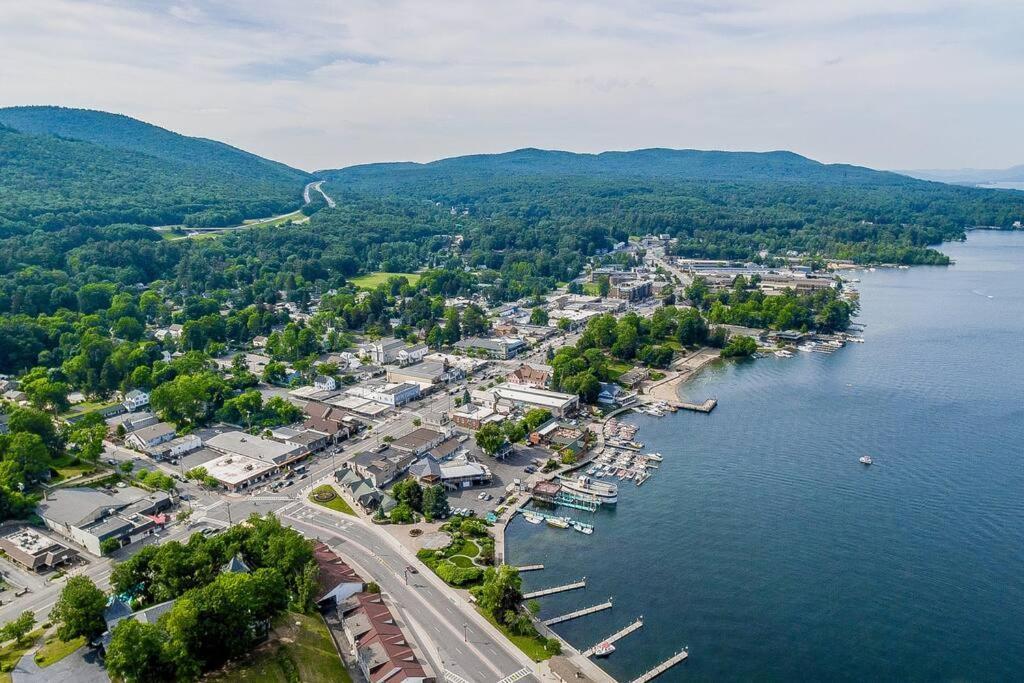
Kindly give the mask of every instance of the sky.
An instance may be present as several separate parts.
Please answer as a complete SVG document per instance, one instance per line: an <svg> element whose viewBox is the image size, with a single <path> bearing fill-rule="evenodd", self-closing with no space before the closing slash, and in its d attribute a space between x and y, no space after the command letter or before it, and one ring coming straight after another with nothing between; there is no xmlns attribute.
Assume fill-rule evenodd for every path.
<svg viewBox="0 0 1024 683"><path fill-rule="evenodd" d="M590 152L655 147L740 150L788 149L825 162L846 162L887 169L1000 168L1024 163L1024 3L1020 0L760 0L602 1L312 0L136 1L0 0L0 105L55 104L123 113L189 135L213 138L310 171L378 161L423 160L531 147Z"/></svg>

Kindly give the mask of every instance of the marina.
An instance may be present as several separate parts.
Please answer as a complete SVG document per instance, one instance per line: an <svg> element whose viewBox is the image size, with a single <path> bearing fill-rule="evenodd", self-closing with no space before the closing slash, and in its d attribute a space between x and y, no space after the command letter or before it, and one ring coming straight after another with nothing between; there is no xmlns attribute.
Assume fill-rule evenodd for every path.
<svg viewBox="0 0 1024 683"><path fill-rule="evenodd" d="M548 596L567 591L582 589L586 587L586 577L577 581L566 584L533 591L528 593L524 593L523 598L527 600Z"/></svg>

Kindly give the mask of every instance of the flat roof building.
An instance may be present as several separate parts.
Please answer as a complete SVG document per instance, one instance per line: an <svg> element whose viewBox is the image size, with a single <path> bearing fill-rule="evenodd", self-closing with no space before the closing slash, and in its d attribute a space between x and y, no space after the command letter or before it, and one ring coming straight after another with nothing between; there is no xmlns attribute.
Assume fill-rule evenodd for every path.
<svg viewBox="0 0 1024 683"><path fill-rule="evenodd" d="M6 553L9 559L26 568L35 571L49 569L72 561L78 557L78 552L56 541L43 533L28 527L21 527L10 533L0 539L0 549Z"/></svg>
<svg viewBox="0 0 1024 683"><path fill-rule="evenodd" d="M280 469L274 463L247 456L236 454L227 454L210 461L203 465L208 475L216 480L229 491L234 492L244 490L274 475Z"/></svg>
<svg viewBox="0 0 1024 683"><path fill-rule="evenodd" d="M277 466L283 465L308 455L309 451L303 447L262 438L238 431L229 431L212 437L208 440L206 445L215 451L227 455L239 455L257 459L269 464Z"/></svg>

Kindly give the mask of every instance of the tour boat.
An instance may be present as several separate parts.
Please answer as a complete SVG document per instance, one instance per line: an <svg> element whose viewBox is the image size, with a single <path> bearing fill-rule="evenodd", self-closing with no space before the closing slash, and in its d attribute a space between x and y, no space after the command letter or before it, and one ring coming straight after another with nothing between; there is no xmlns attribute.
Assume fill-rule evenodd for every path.
<svg viewBox="0 0 1024 683"><path fill-rule="evenodd" d="M613 504L617 503L617 486L614 484L597 481L585 476L580 476L575 479L564 478L559 481L563 488L573 493L582 494L596 498L600 502L606 504Z"/></svg>
<svg viewBox="0 0 1024 683"><path fill-rule="evenodd" d="M611 643L606 641L599 644L594 648L594 656L599 657L605 657L609 655L615 651L615 646Z"/></svg>
<svg viewBox="0 0 1024 683"><path fill-rule="evenodd" d="M547 525L558 528L568 528L570 525L569 521L565 518L561 517L549 517L546 519Z"/></svg>
<svg viewBox="0 0 1024 683"><path fill-rule="evenodd" d="M859 458L859 462L865 465L873 465L873 459L868 455L864 455Z"/></svg>

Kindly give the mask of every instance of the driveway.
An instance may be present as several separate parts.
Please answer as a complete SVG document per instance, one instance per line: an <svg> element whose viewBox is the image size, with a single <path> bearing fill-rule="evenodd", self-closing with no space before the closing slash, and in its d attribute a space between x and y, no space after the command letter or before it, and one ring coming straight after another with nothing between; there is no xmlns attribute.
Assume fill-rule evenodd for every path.
<svg viewBox="0 0 1024 683"><path fill-rule="evenodd" d="M35 650L25 655L11 673L13 683L27 682L58 681L72 681L76 683L109 683L110 679L96 651L84 645L83 647L47 668L42 670L35 662L33 658Z"/></svg>

